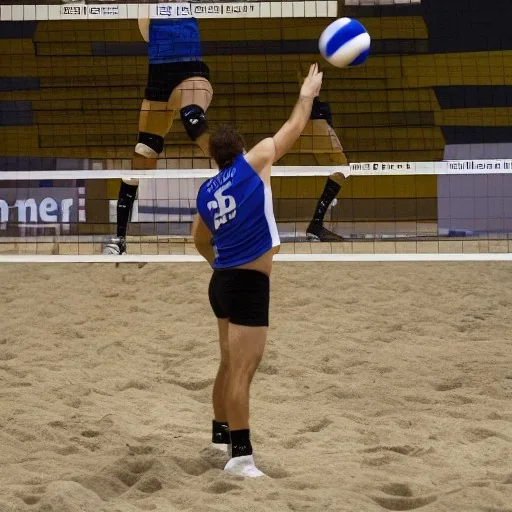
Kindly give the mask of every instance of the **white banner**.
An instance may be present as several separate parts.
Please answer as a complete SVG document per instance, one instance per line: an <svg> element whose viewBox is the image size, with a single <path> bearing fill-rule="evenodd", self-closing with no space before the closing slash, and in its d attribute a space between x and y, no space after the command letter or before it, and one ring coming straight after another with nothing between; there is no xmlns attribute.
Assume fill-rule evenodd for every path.
<svg viewBox="0 0 512 512"><path fill-rule="evenodd" d="M421 0L345 0L345 5L348 6L358 6L356 7L373 6L401 5L421 4Z"/></svg>
<svg viewBox="0 0 512 512"><path fill-rule="evenodd" d="M148 4L110 4L106 5L98 4L32 5L0 5L0 21L67 20L110 19L128 19L151 18L159 19L202 18L307 18L322 17L335 18L337 14L337 0L315 0L293 1L285 0L281 2L259 2L255 1L223 2L191 2Z"/></svg>
<svg viewBox="0 0 512 512"><path fill-rule="evenodd" d="M350 175L368 176L387 175L453 175L476 174L512 174L512 160L504 159L499 160L460 160L436 162L379 162L357 163L350 164Z"/></svg>
<svg viewBox="0 0 512 512"><path fill-rule="evenodd" d="M512 172L512 159L495 159L491 160L455 160L442 162L446 167L446 174L508 174Z"/></svg>

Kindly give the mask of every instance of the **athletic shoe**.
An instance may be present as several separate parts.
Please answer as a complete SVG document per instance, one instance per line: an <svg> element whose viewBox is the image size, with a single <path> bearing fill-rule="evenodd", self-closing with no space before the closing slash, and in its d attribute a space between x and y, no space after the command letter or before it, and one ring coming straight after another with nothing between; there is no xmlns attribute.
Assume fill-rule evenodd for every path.
<svg viewBox="0 0 512 512"><path fill-rule="evenodd" d="M344 240L343 237L327 229L321 224L311 222L306 231L308 241L333 242L340 242Z"/></svg>
<svg viewBox="0 0 512 512"><path fill-rule="evenodd" d="M237 476L248 477L260 477L266 475L256 467L253 455L248 456L234 457L229 460L224 468L226 472Z"/></svg>
<svg viewBox="0 0 512 512"><path fill-rule="evenodd" d="M126 253L126 243L125 238L122 237L118 238L112 238L109 242L104 244L102 252L105 255L121 255Z"/></svg>

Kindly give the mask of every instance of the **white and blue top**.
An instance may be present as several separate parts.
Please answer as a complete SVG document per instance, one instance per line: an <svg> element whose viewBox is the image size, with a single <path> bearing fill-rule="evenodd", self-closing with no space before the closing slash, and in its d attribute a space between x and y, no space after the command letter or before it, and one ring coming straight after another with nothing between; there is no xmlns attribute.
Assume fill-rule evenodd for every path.
<svg viewBox="0 0 512 512"><path fill-rule="evenodd" d="M280 244L280 240L274 215L271 187L265 184L255 170L251 167L242 154L239 154L231 166L223 169L214 177L202 184L197 194L197 208L199 214L213 235L212 244L215 252L214 269L232 268L251 262Z"/></svg>

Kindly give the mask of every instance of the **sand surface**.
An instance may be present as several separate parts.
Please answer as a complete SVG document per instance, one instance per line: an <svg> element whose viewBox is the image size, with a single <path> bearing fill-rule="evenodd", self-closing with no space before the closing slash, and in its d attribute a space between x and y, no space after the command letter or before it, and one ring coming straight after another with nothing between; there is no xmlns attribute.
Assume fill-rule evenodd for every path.
<svg viewBox="0 0 512 512"><path fill-rule="evenodd" d="M271 328L265 357L253 386L252 425L256 462L269 478L246 481L223 474L223 460L208 452L211 422L210 395L217 362L216 326L205 295L210 272L206 265L122 265L1 265L0 274L0 511L80 512L191 511L380 511L391 510L512 512L512 265L504 263L286 264L276 264L272 284Z"/></svg>

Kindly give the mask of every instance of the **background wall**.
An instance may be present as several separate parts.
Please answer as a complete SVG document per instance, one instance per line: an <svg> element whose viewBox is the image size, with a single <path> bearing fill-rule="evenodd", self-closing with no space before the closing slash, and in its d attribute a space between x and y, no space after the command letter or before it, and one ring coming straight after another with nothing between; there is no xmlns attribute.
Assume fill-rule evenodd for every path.
<svg viewBox="0 0 512 512"><path fill-rule="evenodd" d="M341 71L326 65L322 99L331 103L334 125L350 162L381 161L436 161L445 158L511 158L512 36L507 26L507 1L493 0L491 10L488 3L475 0L426 0L415 4L354 6L340 1L340 15L355 17L366 26L373 38L372 56L366 66ZM147 69L146 46L139 33L136 21L71 21L63 22L12 22L0 23L0 170L44 169L129 168L137 131L138 112L144 91ZM215 96L208 115L213 127L220 122L234 122L245 134L250 145L276 130L289 114L297 95L299 77L313 59L318 59L317 39L331 19L200 20L205 60L210 67ZM452 218L438 203L453 191L453 182L431 176L401 178L377 177L351 179L343 190L332 219L351 221L433 221ZM281 180L275 188L276 208L283 221L307 219L323 182ZM169 168L209 167L209 163L190 142L178 121L168 136L161 166ZM87 221L102 231L110 229L109 205L104 198L116 199L117 181L87 181ZM279 163L285 165L317 165L316 154L310 145L299 144ZM484 216L466 211L463 216ZM458 209L454 218L462 217Z"/></svg>

